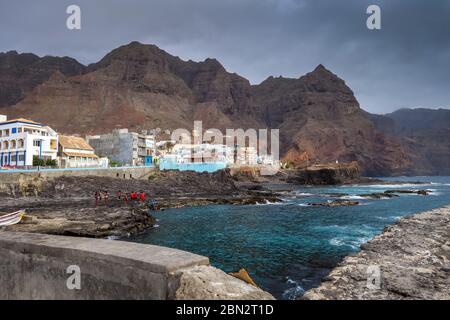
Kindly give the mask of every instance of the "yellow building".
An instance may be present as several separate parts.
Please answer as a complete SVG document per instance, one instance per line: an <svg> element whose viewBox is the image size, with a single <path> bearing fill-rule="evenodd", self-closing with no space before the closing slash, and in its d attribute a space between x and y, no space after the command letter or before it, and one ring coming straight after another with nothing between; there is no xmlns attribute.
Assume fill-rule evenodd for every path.
<svg viewBox="0 0 450 320"><path fill-rule="evenodd" d="M65 168L72 168L95 167L99 167L99 160L98 156L94 153L94 149L81 137L59 135L59 146L58 151L59 163L60 167Z"/></svg>

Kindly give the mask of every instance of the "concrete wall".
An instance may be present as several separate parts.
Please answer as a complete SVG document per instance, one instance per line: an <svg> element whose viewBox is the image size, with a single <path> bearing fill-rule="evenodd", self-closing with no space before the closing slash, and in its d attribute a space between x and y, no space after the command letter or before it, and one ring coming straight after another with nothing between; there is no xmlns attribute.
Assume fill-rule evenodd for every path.
<svg viewBox="0 0 450 320"><path fill-rule="evenodd" d="M68 237L0 231L0 299L159 299L272 299L271 295L230 276L217 269L210 267L208 258L183 251L162 247L118 241ZM67 274L67 268L74 265L78 266L80 271L80 289L69 289L66 282L73 273Z"/></svg>
<svg viewBox="0 0 450 320"><path fill-rule="evenodd" d="M153 167L130 167L128 168L119 168L97 169L88 168L66 169L54 169L41 171L37 171L3 170L5 171L0 170L0 194L3 193L14 195L21 191L24 196L22 191L27 190L27 194L36 195L40 191L43 182L62 176L71 176L75 177L88 176L92 176L107 177L123 179L148 179L151 174L157 169Z"/></svg>
<svg viewBox="0 0 450 320"><path fill-rule="evenodd" d="M123 165L135 165L138 155L137 153L138 149L138 136L136 133L117 131L113 131L113 133L96 136L87 136L87 141L94 149L96 154L101 157L106 157Z"/></svg>
<svg viewBox="0 0 450 320"><path fill-rule="evenodd" d="M36 170L31 171L23 170L0 170L0 184L5 183L17 183L20 179L35 178L51 179L63 176L92 176L107 177L127 179L148 179L148 176L157 169L153 167L124 167L122 168L88 168L66 169L47 169L38 171Z"/></svg>

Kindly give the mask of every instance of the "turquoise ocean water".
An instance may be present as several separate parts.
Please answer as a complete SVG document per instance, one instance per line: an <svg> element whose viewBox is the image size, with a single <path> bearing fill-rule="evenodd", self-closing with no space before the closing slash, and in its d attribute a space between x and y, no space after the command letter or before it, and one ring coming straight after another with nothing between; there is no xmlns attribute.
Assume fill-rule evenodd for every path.
<svg viewBox="0 0 450 320"><path fill-rule="evenodd" d="M129 239L131 241L166 246L189 251L209 257L212 265L229 272L244 268L249 272L259 286L281 299L294 299L301 296L307 290L318 285L321 279L346 255L359 250L359 246L381 232L385 225L393 223L401 217L450 204L450 177L416 177L400 178L396 177L385 180L406 181L423 181L426 185L384 185L321 187L304 187L284 195L282 203L247 206L210 206L190 208L172 209L156 213L159 226ZM391 189L427 189L432 191L430 196L410 195L401 195L397 198L376 200L359 198L359 194L382 192ZM339 198L360 200L359 206L330 208L307 206L311 202L324 202L337 199L333 193L344 193L349 195Z"/></svg>

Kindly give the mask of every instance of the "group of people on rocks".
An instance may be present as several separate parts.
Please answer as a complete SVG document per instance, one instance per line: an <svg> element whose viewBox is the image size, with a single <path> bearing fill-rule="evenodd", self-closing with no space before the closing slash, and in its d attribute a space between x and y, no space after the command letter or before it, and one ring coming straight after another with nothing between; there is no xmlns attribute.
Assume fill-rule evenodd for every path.
<svg viewBox="0 0 450 320"><path fill-rule="evenodd" d="M133 191L129 193L125 193L120 190L116 192L116 199L120 201L123 200L128 204L131 201L141 202L145 202L145 194L143 191L137 192ZM106 204L109 198L109 194L108 191L95 191L94 195L95 199L96 207L103 200L104 200Z"/></svg>
<svg viewBox="0 0 450 320"><path fill-rule="evenodd" d="M123 200L127 203L130 201L134 201L145 202L145 193L142 191L138 192L132 191L130 194L124 193L120 190L116 193L116 196L117 200Z"/></svg>
<svg viewBox="0 0 450 320"><path fill-rule="evenodd" d="M94 197L95 197L96 206L98 206L99 202L103 200L105 201L105 203L107 202L109 198L109 194L108 191L104 190L102 191L95 191Z"/></svg>

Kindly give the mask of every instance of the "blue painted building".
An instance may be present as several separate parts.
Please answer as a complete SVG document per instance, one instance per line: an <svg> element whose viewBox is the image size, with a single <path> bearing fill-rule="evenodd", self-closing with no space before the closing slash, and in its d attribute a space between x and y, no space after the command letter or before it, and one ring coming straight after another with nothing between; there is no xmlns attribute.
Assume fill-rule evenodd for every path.
<svg viewBox="0 0 450 320"><path fill-rule="evenodd" d="M224 162L204 162L182 163L178 163L172 159L163 159L165 158L159 160L159 166L160 170L171 170L188 171L203 172L207 172L212 173L226 168L227 164Z"/></svg>

